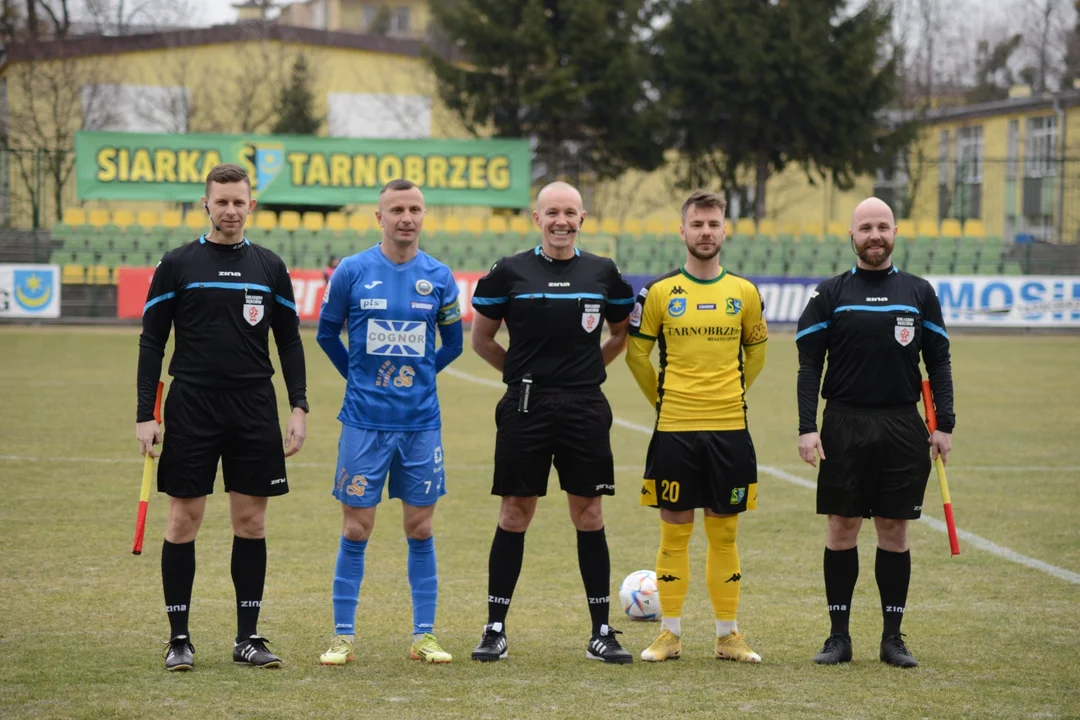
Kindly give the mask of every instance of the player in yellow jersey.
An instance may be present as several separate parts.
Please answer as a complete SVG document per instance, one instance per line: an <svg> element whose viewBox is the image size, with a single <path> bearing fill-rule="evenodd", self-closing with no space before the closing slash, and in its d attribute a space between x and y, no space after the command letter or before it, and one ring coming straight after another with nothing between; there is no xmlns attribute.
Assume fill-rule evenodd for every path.
<svg viewBox="0 0 1080 720"><path fill-rule="evenodd" d="M681 612L689 584L689 546L696 508L702 508L708 544L706 579L716 618L716 658L755 663L762 662L738 630L736 619L742 575L736 545L738 513L756 508L757 490L756 456L746 421L745 395L764 365L768 332L760 293L752 283L721 268L718 255L724 240L725 201L721 195L699 190L690 195L682 207L681 233L688 250L684 267L655 279L639 292L631 316L627 363L643 394L656 407L657 421L648 450L640 503L660 509L661 537L656 569L664 627L659 637L640 656L648 662L679 658L681 650ZM655 344L659 344L659 375L649 358Z"/></svg>

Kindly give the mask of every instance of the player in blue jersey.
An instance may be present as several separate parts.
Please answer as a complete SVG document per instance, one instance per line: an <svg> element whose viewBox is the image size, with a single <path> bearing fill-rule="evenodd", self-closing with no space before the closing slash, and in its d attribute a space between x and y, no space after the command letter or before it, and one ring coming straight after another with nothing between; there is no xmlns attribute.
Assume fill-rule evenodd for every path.
<svg viewBox="0 0 1080 720"><path fill-rule="evenodd" d="M333 494L342 504L344 520L333 584L335 636L329 649L319 657L323 665L343 665L354 656L354 629L367 545L386 479L389 475L389 497L402 499L414 620L410 658L444 664L453 658L440 647L433 633L438 588L432 526L435 504L445 491L440 409L436 392L436 374L461 354L463 336L456 281L448 267L417 248L425 211L423 193L409 180L394 180L381 189L376 217L384 233L379 245L342 260L328 283L320 316L318 342L347 383L342 410L338 417L342 424ZM348 323L348 349L341 341L340 332ZM442 344L436 351L436 327Z"/></svg>

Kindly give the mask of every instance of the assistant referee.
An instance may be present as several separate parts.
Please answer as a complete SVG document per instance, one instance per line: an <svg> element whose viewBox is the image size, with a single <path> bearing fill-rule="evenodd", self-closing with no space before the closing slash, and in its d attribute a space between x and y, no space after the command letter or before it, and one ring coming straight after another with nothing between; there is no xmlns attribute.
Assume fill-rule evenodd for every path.
<svg viewBox="0 0 1080 720"><path fill-rule="evenodd" d="M169 330L175 325L175 349L169 370L172 380L163 412L169 436L163 447L158 472L158 490L169 495L168 523L162 550L163 590L172 633L165 652L167 670L192 670L194 649L187 626L195 568L195 539L221 462L234 535L230 568L236 593L238 632L233 648L233 662L262 668L279 667L282 660L268 650L256 627L263 595L266 567L265 515L269 497L288 493L285 458L301 450L306 434L306 370L291 280L283 260L268 250L251 244L244 237L244 221L256 205L245 169L226 163L210 170L202 203L214 230L164 255L155 271L144 310L138 367L138 401L136 435L144 455L162 440L160 427L153 417L153 405ZM273 330L292 411L287 428L287 451L283 448L267 338Z"/></svg>
<svg viewBox="0 0 1080 720"><path fill-rule="evenodd" d="M536 510L538 497L546 495L548 477L553 459L577 534L578 559L593 626L586 657L609 663L630 663L633 657L618 642L609 620L610 562L602 515L601 496L614 494L614 464L610 445L611 409L600 387L606 378L606 367L625 348L634 293L612 260L577 250L574 242L586 216L579 192L572 186L558 181L540 190L532 217L542 232L542 243L534 249L501 259L478 284L473 296L472 349L502 374L508 390L495 409L497 429L493 494L502 497L500 515L489 558L488 621L472 659L493 662L508 655L504 623L522 565L525 533ZM509 333L509 348L505 348L494 338L504 319ZM601 344L601 328L606 319L611 335Z"/></svg>
<svg viewBox="0 0 1080 720"><path fill-rule="evenodd" d="M860 566L856 544L863 518L873 517L878 537L875 572L883 613L883 630L879 657L885 664L912 668L918 664L901 635L911 571L907 523L920 517L933 455L947 459L955 423L949 340L936 292L928 281L897 269L890 261L897 231L890 206L874 197L857 205L852 218L851 241L858 258L855 268L818 285L800 319L795 339L798 349L799 454L811 466L821 457L817 493L817 512L829 516L824 566L826 597L833 629L814 661L819 664L847 663L853 658L848 618ZM926 366L936 405L938 429L930 436L916 406L921 394L920 354ZM817 425L817 396L826 355L829 361L820 395L827 400L820 436Z"/></svg>

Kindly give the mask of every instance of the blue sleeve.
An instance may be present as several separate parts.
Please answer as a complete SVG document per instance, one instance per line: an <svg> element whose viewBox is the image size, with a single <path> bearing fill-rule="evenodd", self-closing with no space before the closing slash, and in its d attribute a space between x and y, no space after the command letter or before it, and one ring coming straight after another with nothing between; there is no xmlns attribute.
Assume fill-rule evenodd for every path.
<svg viewBox="0 0 1080 720"><path fill-rule="evenodd" d="M342 377L347 379L349 362L348 351L341 339L341 333L344 323L322 315L319 321L317 338L318 343Z"/></svg>
<svg viewBox="0 0 1080 720"><path fill-rule="evenodd" d="M344 323L348 318L354 268L350 258L346 258L329 278L324 293L320 315L320 319L327 318Z"/></svg>
<svg viewBox="0 0 1080 720"><path fill-rule="evenodd" d="M318 327L317 342L343 378L347 379L349 362L348 351L341 339L341 331L348 317L349 299L351 292L351 264L346 260L335 270L325 289Z"/></svg>
<svg viewBox="0 0 1080 720"><path fill-rule="evenodd" d="M455 359L461 355L463 350L463 326L459 302L459 294L455 278L448 268L446 272L447 279L443 286L440 299L437 321L441 344L435 354L436 374L447 366Z"/></svg>

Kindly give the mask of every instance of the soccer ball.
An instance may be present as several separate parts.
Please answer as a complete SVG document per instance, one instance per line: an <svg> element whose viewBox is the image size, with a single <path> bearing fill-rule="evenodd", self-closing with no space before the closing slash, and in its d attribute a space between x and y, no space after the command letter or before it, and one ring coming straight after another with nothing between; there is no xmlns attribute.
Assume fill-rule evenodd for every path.
<svg viewBox="0 0 1080 720"><path fill-rule="evenodd" d="M634 620L656 620L661 618L660 603L655 572L648 570L640 570L632 573L625 578L620 588L620 600L625 613L630 618Z"/></svg>

